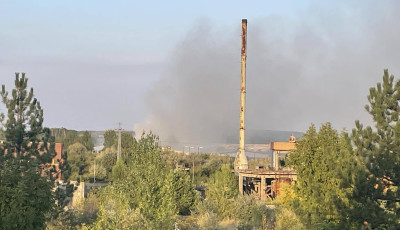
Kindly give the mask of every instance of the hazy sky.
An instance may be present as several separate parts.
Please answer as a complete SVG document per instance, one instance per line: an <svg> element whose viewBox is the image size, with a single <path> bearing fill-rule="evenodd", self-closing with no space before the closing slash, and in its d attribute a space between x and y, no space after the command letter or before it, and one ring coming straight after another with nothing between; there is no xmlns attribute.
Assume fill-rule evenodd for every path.
<svg viewBox="0 0 400 230"><path fill-rule="evenodd" d="M26 72L31 86L44 109L46 126L83 130L99 130L115 128L120 121L126 130L152 129L164 139L184 141L196 141L220 138L238 126L240 71L240 27L242 18L248 18L247 128L305 131L310 124L331 121L336 128L351 130L356 119L368 122L368 116L363 110L369 88L379 82L385 67L396 76L400 76L400 33L398 29L400 4L395 1L167 1L74 1L35 1L1 0L0 5L0 83L11 89L15 72Z"/></svg>

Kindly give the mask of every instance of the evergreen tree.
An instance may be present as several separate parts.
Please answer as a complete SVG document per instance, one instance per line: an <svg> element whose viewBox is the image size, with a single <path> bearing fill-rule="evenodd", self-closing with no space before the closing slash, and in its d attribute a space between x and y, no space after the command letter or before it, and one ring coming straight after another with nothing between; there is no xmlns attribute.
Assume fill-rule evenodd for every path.
<svg viewBox="0 0 400 230"><path fill-rule="evenodd" d="M44 229L45 225L45 215L52 205L53 196L51 191L52 185L51 178L43 176L45 163L49 163L54 155L54 143L47 145L52 140L50 134L50 130L42 128L43 118L43 111L40 104L34 96L33 89L27 90L28 79L26 78L24 72L21 77L20 74L16 73L15 84L15 89L13 89L10 97L3 84L1 93L2 101L7 110L7 116L3 114L0 115L0 120L4 130L5 140L0 150L0 229Z"/></svg>
<svg viewBox="0 0 400 230"><path fill-rule="evenodd" d="M400 95L400 80L394 81L394 75L389 75L388 70L384 70L383 82L377 84L375 88L370 88L370 93L368 96L369 105L364 106L372 117L374 122L374 128L368 126L364 128L360 122L356 120L356 127L352 133L352 138L357 156L360 161L365 166L365 170L361 176L356 190L354 195L361 205L356 207L354 215L361 222L365 222L373 228L386 228L399 229L400 201L400 193L399 189L400 181L400 124L399 117L400 109L399 105Z"/></svg>
<svg viewBox="0 0 400 230"><path fill-rule="evenodd" d="M353 154L350 139L344 131L339 135L337 131L332 128L330 123L326 123L321 126L318 132L313 124L302 138L303 139L296 143L296 149L289 154L288 159L288 164L296 170L298 179L295 188L295 196L293 205L295 213L300 217L308 229L335 228L343 229L348 228L352 223L349 215L352 204L350 198L354 188L356 174L358 169L357 163Z"/></svg>
<svg viewBox="0 0 400 230"><path fill-rule="evenodd" d="M112 146L117 144L117 135L115 131L113 130L106 130L104 134L104 148L110 148Z"/></svg>

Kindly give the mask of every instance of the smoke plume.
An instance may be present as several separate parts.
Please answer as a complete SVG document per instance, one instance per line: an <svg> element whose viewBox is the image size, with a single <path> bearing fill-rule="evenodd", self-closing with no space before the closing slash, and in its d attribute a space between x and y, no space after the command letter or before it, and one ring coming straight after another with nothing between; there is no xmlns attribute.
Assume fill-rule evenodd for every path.
<svg viewBox="0 0 400 230"><path fill-rule="evenodd" d="M399 77L400 43L399 30L396 29L400 20L398 12L400 8L398 2L387 3L376 6L376 2L350 3L343 2L329 9L314 5L292 17L270 16L264 18L248 19L248 29L246 129L251 131L260 129L305 131L311 123L318 125L330 121L337 128L351 130L356 119L369 124L369 115L363 110L369 89L382 79L383 69L388 68L390 73ZM135 131L140 134L142 130L151 130L159 135L166 144L185 143L203 144L208 143L225 143L229 136L235 136L239 126L240 50L240 32L241 22L239 18L233 26L222 26L215 22L202 20L198 21L171 53L167 70L147 95L146 100L148 117L144 122L135 126Z"/></svg>

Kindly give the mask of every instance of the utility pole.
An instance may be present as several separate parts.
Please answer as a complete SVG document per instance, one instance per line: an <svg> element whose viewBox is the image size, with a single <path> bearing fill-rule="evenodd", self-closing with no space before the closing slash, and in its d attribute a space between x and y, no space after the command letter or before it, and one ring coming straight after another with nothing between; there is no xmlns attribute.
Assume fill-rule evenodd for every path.
<svg viewBox="0 0 400 230"><path fill-rule="evenodd" d="M192 178L192 182L194 185L194 155L192 159L193 159L193 165L192 170L193 174ZM188 155L189 154L190 157L190 149L195 147L187 146L186 146L184 147L188 147L189 151Z"/></svg>
<svg viewBox="0 0 400 230"><path fill-rule="evenodd" d="M117 155L117 161L121 156L121 135L122 127L121 129L121 124L119 121L118 126L118 130L117 128L118 134L118 140Z"/></svg>
<svg viewBox="0 0 400 230"><path fill-rule="evenodd" d="M193 173L192 179L194 185L195 182L194 180L195 166L195 162L194 153L193 155L193 171L192 169Z"/></svg>
<svg viewBox="0 0 400 230"><path fill-rule="evenodd" d="M96 162L94 159L94 183L96 183Z"/></svg>
<svg viewBox="0 0 400 230"><path fill-rule="evenodd" d="M194 183L194 174L195 162L194 155L193 158L193 176L192 181L193 179L193 185ZM199 156L199 149L204 147L198 146L198 152L197 152ZM190 152L190 149L189 150Z"/></svg>

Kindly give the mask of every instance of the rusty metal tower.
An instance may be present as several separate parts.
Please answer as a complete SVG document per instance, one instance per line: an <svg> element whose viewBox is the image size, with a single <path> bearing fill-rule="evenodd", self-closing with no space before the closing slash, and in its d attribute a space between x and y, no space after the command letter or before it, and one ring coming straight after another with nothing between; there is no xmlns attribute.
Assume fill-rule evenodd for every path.
<svg viewBox="0 0 400 230"><path fill-rule="evenodd" d="M245 110L246 88L246 70L247 36L247 19L242 19L242 24L241 47L241 77L240 100L240 119L239 142L239 149L235 161L235 170L240 169L248 169L248 163L247 158L245 152Z"/></svg>

